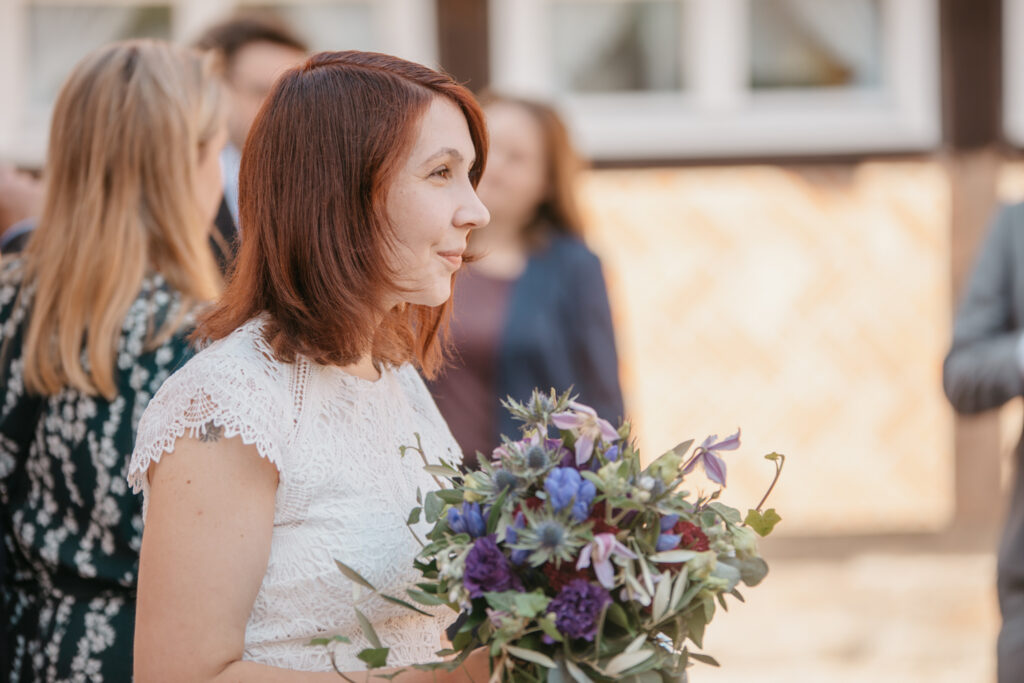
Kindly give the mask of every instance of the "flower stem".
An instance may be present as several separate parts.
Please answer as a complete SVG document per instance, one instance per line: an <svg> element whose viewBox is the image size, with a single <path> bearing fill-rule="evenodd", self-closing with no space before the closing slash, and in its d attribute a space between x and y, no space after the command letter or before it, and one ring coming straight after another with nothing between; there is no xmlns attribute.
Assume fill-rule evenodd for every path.
<svg viewBox="0 0 1024 683"><path fill-rule="evenodd" d="M776 472L772 482L756 508L756 512L760 512L763 506L772 492L780 477L784 462L786 457L782 454L778 454L778 459L774 461L776 466Z"/></svg>

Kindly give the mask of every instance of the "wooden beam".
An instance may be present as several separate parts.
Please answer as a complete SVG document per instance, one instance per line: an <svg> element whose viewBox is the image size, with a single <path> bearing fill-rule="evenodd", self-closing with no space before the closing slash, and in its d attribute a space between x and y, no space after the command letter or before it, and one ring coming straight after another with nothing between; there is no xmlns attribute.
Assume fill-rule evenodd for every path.
<svg viewBox="0 0 1024 683"><path fill-rule="evenodd" d="M940 11L944 138L947 145L954 149L976 149L1002 141L1001 121L1002 27L1002 0L941 0Z"/></svg>
<svg viewBox="0 0 1024 683"><path fill-rule="evenodd" d="M477 93L488 86L490 73L488 0L436 0L438 35L441 66L458 80Z"/></svg>

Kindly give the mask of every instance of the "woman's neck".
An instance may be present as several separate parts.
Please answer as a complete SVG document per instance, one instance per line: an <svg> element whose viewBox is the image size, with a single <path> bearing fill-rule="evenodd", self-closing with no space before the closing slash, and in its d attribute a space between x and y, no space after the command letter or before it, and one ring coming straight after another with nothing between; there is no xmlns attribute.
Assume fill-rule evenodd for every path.
<svg viewBox="0 0 1024 683"><path fill-rule="evenodd" d="M379 380L381 376L380 369L375 365L371 354L366 354L357 361L348 365L340 367L345 372L361 379L373 382Z"/></svg>

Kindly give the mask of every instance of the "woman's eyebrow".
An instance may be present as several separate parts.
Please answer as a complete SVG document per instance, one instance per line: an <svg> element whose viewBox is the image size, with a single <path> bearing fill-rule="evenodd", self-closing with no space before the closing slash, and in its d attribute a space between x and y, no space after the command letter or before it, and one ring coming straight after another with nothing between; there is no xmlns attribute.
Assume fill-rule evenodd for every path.
<svg viewBox="0 0 1024 683"><path fill-rule="evenodd" d="M449 156L460 162L464 161L464 158L460 151L454 148L446 147L441 149L426 159L422 164L427 164L444 157Z"/></svg>

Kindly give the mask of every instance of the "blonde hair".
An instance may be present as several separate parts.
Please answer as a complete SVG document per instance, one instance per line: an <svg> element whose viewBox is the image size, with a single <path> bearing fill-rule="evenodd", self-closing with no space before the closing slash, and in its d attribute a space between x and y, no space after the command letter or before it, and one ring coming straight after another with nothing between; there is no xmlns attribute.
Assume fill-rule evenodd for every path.
<svg viewBox="0 0 1024 683"><path fill-rule="evenodd" d="M217 295L221 284L208 240L210 221L203 216L196 197L196 174L200 158L217 150L205 149L223 125L221 94L209 61L193 51L152 40L132 40L104 46L82 59L65 82L55 103L46 168L46 188L40 221L26 249L24 282L35 288L24 348L26 390L50 396L68 387L112 399L117 393L115 374L116 350L125 316L139 292L146 272L155 269L183 296L184 304L176 320L168 320L159 331L150 330L147 348L153 348L174 331L190 308Z"/></svg>

